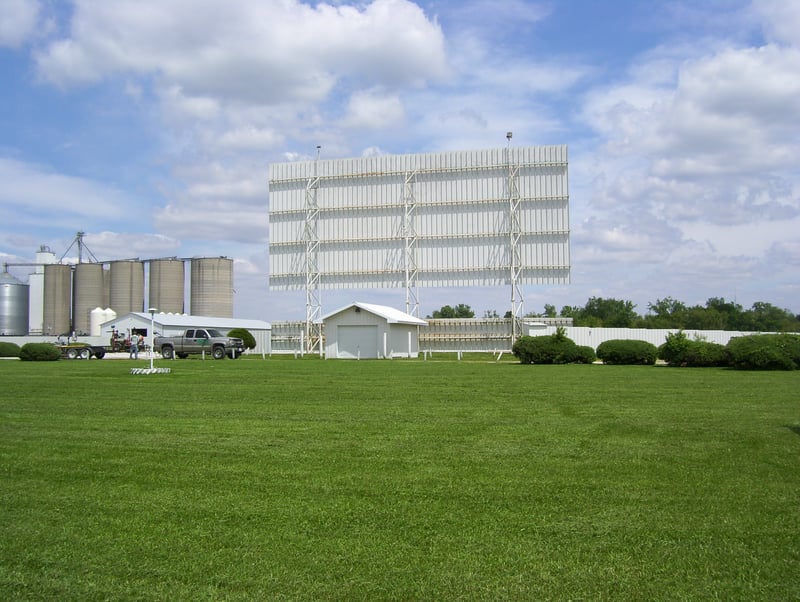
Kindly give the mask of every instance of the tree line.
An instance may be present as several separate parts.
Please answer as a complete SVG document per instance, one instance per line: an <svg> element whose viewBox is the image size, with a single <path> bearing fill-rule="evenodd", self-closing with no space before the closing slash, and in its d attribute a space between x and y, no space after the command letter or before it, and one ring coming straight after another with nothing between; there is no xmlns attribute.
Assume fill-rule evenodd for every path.
<svg viewBox="0 0 800 602"><path fill-rule="evenodd" d="M756 302L748 309L737 303L718 297L709 298L705 305L689 306L681 301L668 297L648 304L646 313L640 316L636 311L636 305L631 301L611 298L591 297L584 306L563 306L558 314L554 305L546 304L543 313L529 313L525 317L565 317L572 318L574 326L599 327L749 331L758 332L800 332L800 316L769 303L760 301ZM446 305L427 318L472 318L475 314L468 305L459 304L454 307ZM486 311L484 318L499 318L497 311ZM505 313L505 318L511 318L510 312Z"/></svg>

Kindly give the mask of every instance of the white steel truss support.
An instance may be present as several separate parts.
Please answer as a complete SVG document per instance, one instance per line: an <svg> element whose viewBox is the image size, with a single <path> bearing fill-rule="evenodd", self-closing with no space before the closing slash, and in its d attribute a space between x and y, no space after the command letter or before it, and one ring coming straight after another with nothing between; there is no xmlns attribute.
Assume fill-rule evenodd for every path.
<svg viewBox="0 0 800 602"><path fill-rule="evenodd" d="M522 233L520 214L520 207L521 201L519 191L519 166L511 163L509 152L508 159L508 180L507 184L509 211L509 276L511 291L512 343L515 341L521 331L523 308L523 295L521 285L522 262L520 249Z"/></svg>
<svg viewBox="0 0 800 602"><path fill-rule="evenodd" d="M315 175L307 181L305 192L305 218L304 231L305 253L305 274L306 310L305 341L306 352L311 353L321 350L321 326L322 307L320 293L320 274L318 262L320 241L318 232L319 210L317 194L319 187L319 177Z"/></svg>
<svg viewBox="0 0 800 602"><path fill-rule="evenodd" d="M417 246L416 218L417 208L415 192L416 171L405 173L403 201L404 211L403 231L405 256L404 260L406 297L406 313L414 316L419 317Z"/></svg>

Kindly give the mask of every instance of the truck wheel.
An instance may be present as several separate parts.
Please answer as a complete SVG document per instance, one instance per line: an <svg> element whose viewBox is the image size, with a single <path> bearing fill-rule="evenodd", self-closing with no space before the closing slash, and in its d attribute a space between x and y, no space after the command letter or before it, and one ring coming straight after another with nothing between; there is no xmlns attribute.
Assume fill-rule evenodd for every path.
<svg viewBox="0 0 800 602"><path fill-rule="evenodd" d="M161 348L161 354L164 359L173 359L174 357L174 351L172 347L166 346Z"/></svg>
<svg viewBox="0 0 800 602"><path fill-rule="evenodd" d="M212 351L212 357L217 360L221 360L221 359L225 358L226 353L224 347L215 347Z"/></svg>
<svg viewBox="0 0 800 602"><path fill-rule="evenodd" d="M94 355L98 359L103 359L105 354L105 351L103 350L97 350Z"/></svg>
<svg viewBox="0 0 800 602"><path fill-rule="evenodd" d="M83 348L85 349L81 349L78 355L80 359L88 360L91 356L91 350L87 348Z"/></svg>
<svg viewBox="0 0 800 602"><path fill-rule="evenodd" d="M69 359L76 359L78 356L78 350L73 348L69 348L66 353L66 357Z"/></svg>

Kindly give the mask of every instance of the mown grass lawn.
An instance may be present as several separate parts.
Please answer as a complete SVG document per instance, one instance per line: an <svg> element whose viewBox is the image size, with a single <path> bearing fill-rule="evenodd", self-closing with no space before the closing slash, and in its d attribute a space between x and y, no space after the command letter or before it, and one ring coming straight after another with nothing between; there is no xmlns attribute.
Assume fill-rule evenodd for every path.
<svg viewBox="0 0 800 602"><path fill-rule="evenodd" d="M235 361L174 361L171 375L129 375L142 361L0 362L0 600L800 600L800 372L751 373L717 369L603 366L531 366L489 361L336 361L245 358Z"/></svg>

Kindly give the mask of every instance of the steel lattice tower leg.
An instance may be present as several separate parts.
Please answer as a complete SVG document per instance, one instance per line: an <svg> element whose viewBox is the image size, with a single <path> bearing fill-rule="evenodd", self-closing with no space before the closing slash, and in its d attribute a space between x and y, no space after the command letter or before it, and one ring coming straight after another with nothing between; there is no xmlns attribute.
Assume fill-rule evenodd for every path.
<svg viewBox="0 0 800 602"><path fill-rule="evenodd" d="M304 234L305 243L306 305L305 345L308 353L321 350L321 302L319 289L320 277L318 263L318 253L320 244L317 226L318 225L319 209L317 201L317 193L319 185L319 176L308 179L305 193L306 211Z"/></svg>
<svg viewBox="0 0 800 602"><path fill-rule="evenodd" d="M509 207L509 274L511 293L512 346L521 331L521 327L523 308L523 293L520 285L521 269L520 241L522 232L520 216L519 171L518 165L512 163L510 144L511 132L508 132L507 137L509 144L506 150L506 161L508 169L507 188Z"/></svg>
<svg viewBox="0 0 800 602"><path fill-rule="evenodd" d="M403 202L404 206L403 234L404 238L405 256L404 262L405 270L406 305L406 313L419 317L419 304L417 286L417 249L416 216L417 210L415 192L416 172L407 172L405 178Z"/></svg>

